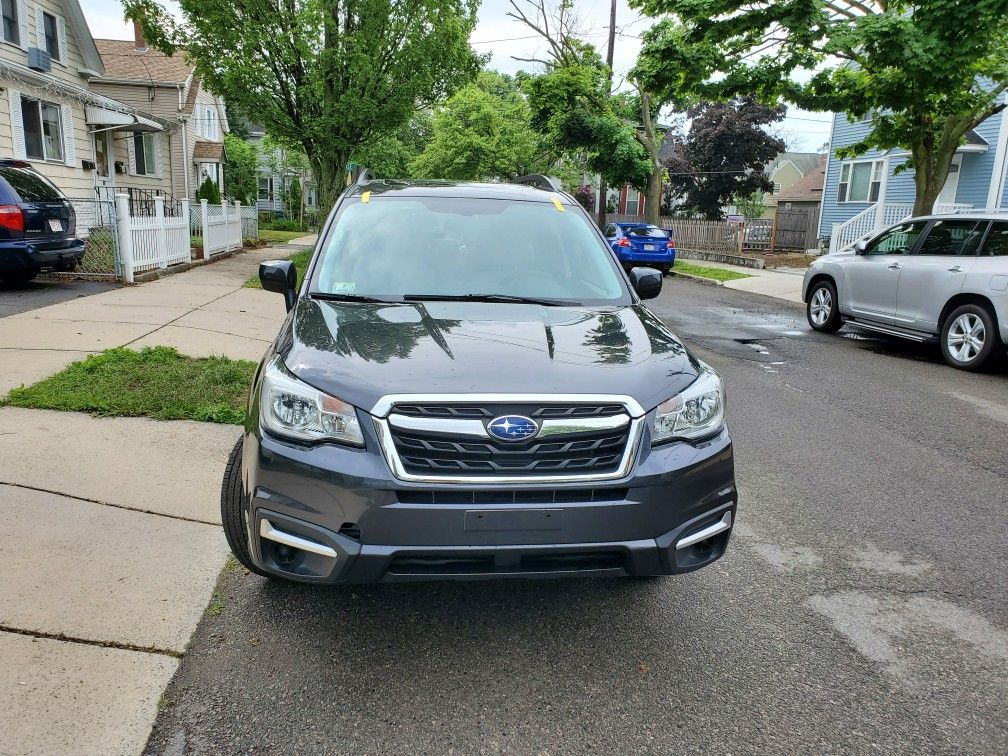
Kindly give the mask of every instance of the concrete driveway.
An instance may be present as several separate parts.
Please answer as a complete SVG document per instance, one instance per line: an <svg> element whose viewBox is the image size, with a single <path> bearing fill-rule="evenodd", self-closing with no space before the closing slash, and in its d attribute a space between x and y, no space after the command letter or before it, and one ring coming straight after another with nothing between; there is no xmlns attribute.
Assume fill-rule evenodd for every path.
<svg viewBox="0 0 1008 756"><path fill-rule="evenodd" d="M76 299L112 290L119 286L116 282L80 279L56 276L41 276L24 284L13 285L0 282L0 318L45 307L59 302Z"/></svg>

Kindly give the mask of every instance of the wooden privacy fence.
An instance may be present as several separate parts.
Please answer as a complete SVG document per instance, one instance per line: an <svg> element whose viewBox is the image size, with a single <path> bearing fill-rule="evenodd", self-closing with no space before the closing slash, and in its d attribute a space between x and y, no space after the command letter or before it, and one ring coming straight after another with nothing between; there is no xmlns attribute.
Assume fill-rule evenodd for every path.
<svg viewBox="0 0 1008 756"><path fill-rule="evenodd" d="M197 213L191 213L189 199L180 200L178 210L167 214L163 196L154 196L150 209L131 201L127 193L117 193L115 197L116 232L122 279L128 283L133 283L135 274L192 260L192 236L202 237L204 259L209 259L213 253L238 249L242 246L243 234L242 208L239 202L211 206L203 199Z"/></svg>
<svg viewBox="0 0 1008 756"><path fill-rule="evenodd" d="M805 250L815 247L817 239L818 211L815 207L778 208L776 218L748 218L738 221L719 221L661 216L657 225L670 231L678 249L738 255L747 250L768 253L789 250ZM615 215L611 217L613 222L644 222L643 216Z"/></svg>

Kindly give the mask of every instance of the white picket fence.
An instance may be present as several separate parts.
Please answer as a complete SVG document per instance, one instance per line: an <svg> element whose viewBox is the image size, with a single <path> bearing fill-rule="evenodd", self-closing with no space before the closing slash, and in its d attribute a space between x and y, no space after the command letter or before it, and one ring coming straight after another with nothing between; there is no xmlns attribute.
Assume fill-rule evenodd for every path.
<svg viewBox="0 0 1008 756"><path fill-rule="evenodd" d="M242 207L240 202L211 205L205 200L201 200L201 206L200 210L202 223L203 255L206 260L215 252L232 250L242 247Z"/></svg>
<svg viewBox="0 0 1008 756"><path fill-rule="evenodd" d="M204 259L209 259L214 253L239 249L242 245L242 208L240 204L209 205L205 199L201 201L197 217L191 217L190 202L186 199L180 200L178 213L166 214L163 196L154 197L154 215L131 215L128 194L120 193L115 197L117 235L122 279L128 283L133 283L135 274L184 262L190 262L192 258L192 235L197 225L201 231Z"/></svg>

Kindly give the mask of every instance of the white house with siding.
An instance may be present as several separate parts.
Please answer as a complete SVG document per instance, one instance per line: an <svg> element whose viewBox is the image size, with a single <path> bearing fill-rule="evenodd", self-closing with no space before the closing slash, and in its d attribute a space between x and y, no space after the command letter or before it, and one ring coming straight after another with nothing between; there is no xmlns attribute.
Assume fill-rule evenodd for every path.
<svg viewBox="0 0 1008 756"><path fill-rule="evenodd" d="M161 135L168 124L144 109L93 91L88 83L92 77L104 75L104 67L77 0L0 0L0 144L0 156L28 161L70 197L93 198L101 181L101 167L126 159L126 146L121 140L125 133ZM166 154L151 154L152 161L162 164ZM104 135L112 135L117 138L104 142Z"/></svg>
<svg viewBox="0 0 1008 756"><path fill-rule="evenodd" d="M209 176L225 194L224 159L224 136L229 130L223 101L207 90L181 50L171 57L148 46L136 24L133 40L95 40L103 65L103 73L91 77L90 86L94 91L148 111L169 125L163 134L145 136L126 133L113 136L113 141L122 141L127 151L125 163L108 176L111 182L120 185L146 187L153 177L163 192L177 198L195 198L200 185Z"/></svg>
<svg viewBox="0 0 1008 756"><path fill-rule="evenodd" d="M831 134L829 158L824 179L822 210L819 231L820 238L830 238L830 250L841 249L886 226L897 222L911 213L915 197L914 173L912 169L894 173L909 158L906 150L870 151L849 161L836 158L836 148L856 143L868 133L871 127L870 116L852 121L844 113L834 114ZM1008 107L981 123L967 135L965 142L956 153L950 173L936 204L935 212L953 212L966 209L1008 210ZM1008 95L1002 94L1000 101L1005 102Z"/></svg>

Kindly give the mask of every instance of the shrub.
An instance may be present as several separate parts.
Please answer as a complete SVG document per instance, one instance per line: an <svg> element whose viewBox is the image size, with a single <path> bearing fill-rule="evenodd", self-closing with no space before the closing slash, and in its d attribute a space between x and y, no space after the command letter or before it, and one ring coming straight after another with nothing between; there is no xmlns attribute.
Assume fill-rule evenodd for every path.
<svg viewBox="0 0 1008 756"><path fill-rule="evenodd" d="M298 231L302 230L301 227L296 220L288 219L279 219L274 221L269 227L271 230L284 231Z"/></svg>
<svg viewBox="0 0 1008 756"><path fill-rule="evenodd" d="M221 204L221 197L219 189L216 183L208 176L204 180L197 191L197 200L201 200L206 199L209 204L217 205Z"/></svg>

